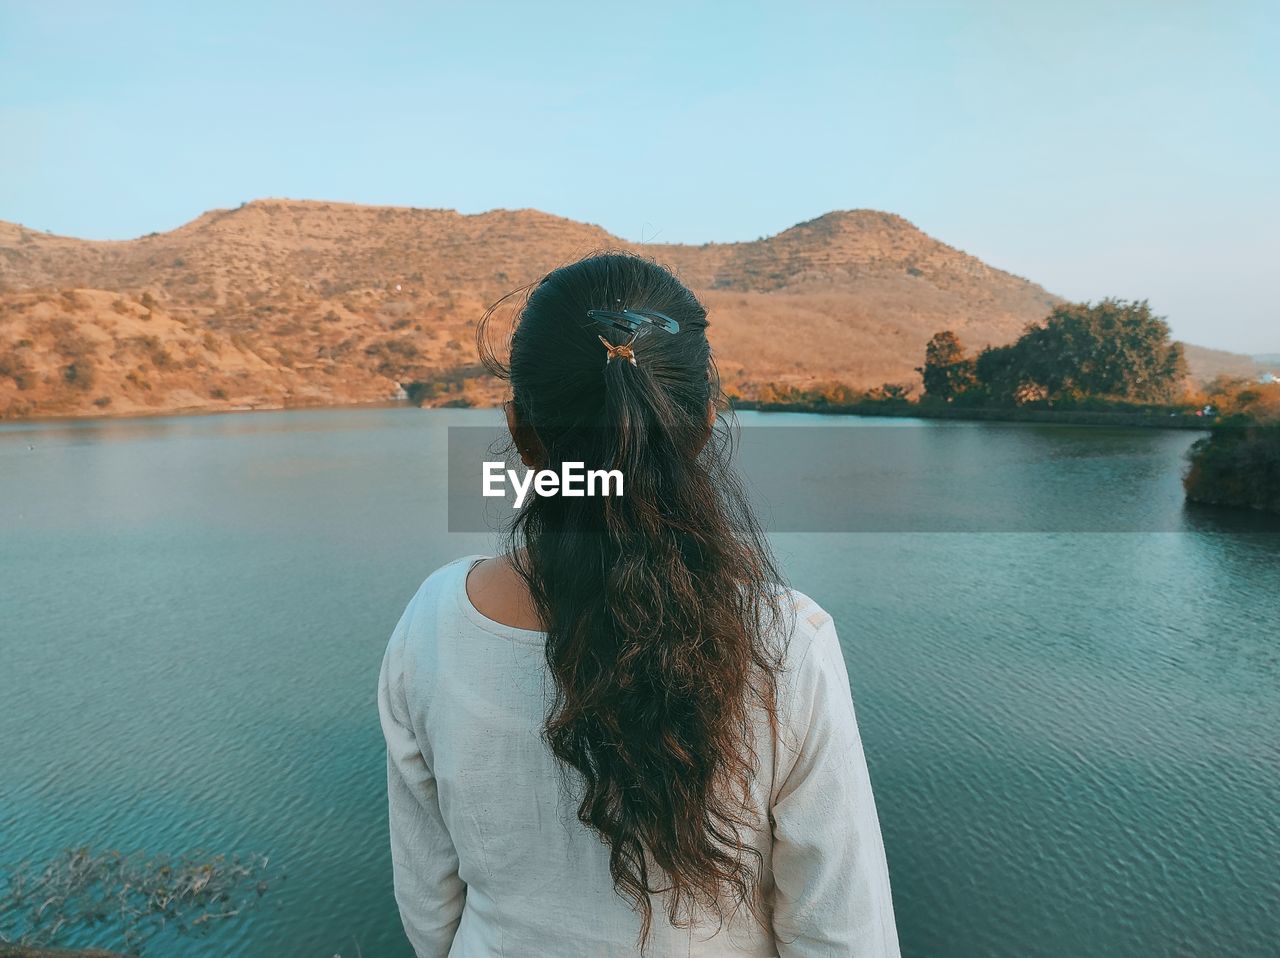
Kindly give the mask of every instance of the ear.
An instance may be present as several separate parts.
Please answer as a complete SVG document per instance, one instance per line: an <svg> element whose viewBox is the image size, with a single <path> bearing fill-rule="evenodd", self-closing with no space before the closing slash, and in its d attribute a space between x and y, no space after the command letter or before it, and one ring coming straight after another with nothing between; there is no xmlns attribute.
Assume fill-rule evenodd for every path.
<svg viewBox="0 0 1280 958"><path fill-rule="evenodd" d="M522 420L514 400L509 400L504 405L506 420L510 434L525 467L536 469L540 467L545 456L545 451L533 428Z"/></svg>
<svg viewBox="0 0 1280 958"><path fill-rule="evenodd" d="M715 400L713 399L708 402L707 409L707 415L705 431L698 446L698 453L702 450L710 439L713 432L717 417L717 406Z"/></svg>

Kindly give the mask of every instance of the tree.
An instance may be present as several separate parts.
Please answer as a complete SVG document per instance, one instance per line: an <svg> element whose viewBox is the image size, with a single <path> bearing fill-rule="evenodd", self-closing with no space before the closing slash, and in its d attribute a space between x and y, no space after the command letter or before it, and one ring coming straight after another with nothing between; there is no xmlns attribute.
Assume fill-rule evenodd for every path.
<svg viewBox="0 0 1280 958"><path fill-rule="evenodd" d="M1057 307L1042 323L1029 326L1017 344L1020 371L1031 381L1043 387L1050 400L1085 397L1103 397L1139 402L1167 402L1174 399L1186 375L1186 363L1181 344L1171 341L1168 322L1153 314L1147 301L1128 302L1109 298L1095 304L1064 304Z"/></svg>
<svg viewBox="0 0 1280 958"><path fill-rule="evenodd" d="M1006 346L988 347L981 351L975 362L975 378L980 388L976 391L981 399L1000 404L1015 404L1026 399L1029 393L1035 386L1025 368L1026 364L1021 341Z"/></svg>
<svg viewBox="0 0 1280 958"><path fill-rule="evenodd" d="M1177 398L1186 376L1186 363L1181 345L1170 340L1170 329L1163 319L1152 314L1148 303L1107 299L1095 304L1066 304L1056 307L1044 321L1028 325L1022 336L1013 344L983 349L972 368L978 388L971 391L971 398L1005 404L1015 404L1038 400L1058 402L1089 398L1144 402L1171 402Z"/></svg>
<svg viewBox="0 0 1280 958"><path fill-rule="evenodd" d="M1280 513L1280 420L1258 420L1241 413L1214 424L1211 435L1196 441L1189 452L1190 467L1184 478L1184 488L1188 499L1196 502L1249 508Z"/></svg>
<svg viewBox="0 0 1280 958"><path fill-rule="evenodd" d="M958 336L949 329L935 334L927 343L924 366L916 369L922 376L925 396L951 402L959 395L972 388L976 380L974 360L967 358Z"/></svg>
<svg viewBox="0 0 1280 958"><path fill-rule="evenodd" d="M1211 388L1221 413L1209 436L1198 440L1189 451L1190 468L1184 478L1184 487L1189 501L1260 509L1280 513L1280 384L1254 384L1246 380L1230 380L1221 378Z"/></svg>

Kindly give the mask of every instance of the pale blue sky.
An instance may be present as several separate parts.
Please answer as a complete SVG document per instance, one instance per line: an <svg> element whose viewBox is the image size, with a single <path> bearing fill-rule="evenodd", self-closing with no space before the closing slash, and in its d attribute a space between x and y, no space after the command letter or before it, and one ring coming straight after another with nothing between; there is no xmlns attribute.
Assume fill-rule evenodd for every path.
<svg viewBox="0 0 1280 958"><path fill-rule="evenodd" d="M484 211L528 206L595 223L629 240L692 241L754 239L836 208L876 208L897 212L938 238L1072 298L1145 297L1189 341L1246 351L1280 351L1280 314L1274 296L1280 210L1280 4L1167 0L845 3L554 2L498 3L106 3L0 0L0 218L83 238L125 238L176 226L206 210L270 195Z"/></svg>

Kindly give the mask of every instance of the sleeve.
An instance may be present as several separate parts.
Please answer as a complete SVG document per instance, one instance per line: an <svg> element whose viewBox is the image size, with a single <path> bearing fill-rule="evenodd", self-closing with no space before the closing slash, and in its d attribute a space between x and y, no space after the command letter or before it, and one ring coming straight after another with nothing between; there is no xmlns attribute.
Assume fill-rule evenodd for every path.
<svg viewBox="0 0 1280 958"><path fill-rule="evenodd" d="M774 931L780 958L900 958L884 847L843 657L830 616L820 610L810 621L823 620L794 674L789 729L795 743L781 746L790 763L776 795L773 810Z"/></svg>
<svg viewBox="0 0 1280 958"><path fill-rule="evenodd" d="M417 738L411 723L405 687L405 640L413 606L412 601L392 634L381 668L378 695L381 724L386 742L390 841L395 895L404 927L418 958L446 958L461 917L467 887L458 875L459 859L442 817L428 747Z"/></svg>

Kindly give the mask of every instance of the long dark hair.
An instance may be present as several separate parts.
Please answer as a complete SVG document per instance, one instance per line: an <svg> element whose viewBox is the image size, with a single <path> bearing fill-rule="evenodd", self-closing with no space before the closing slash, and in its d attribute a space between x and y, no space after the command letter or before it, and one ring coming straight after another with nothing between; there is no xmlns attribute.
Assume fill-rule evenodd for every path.
<svg viewBox="0 0 1280 958"><path fill-rule="evenodd" d="M653 911L649 895L667 892L669 921L684 926L708 911L722 921L742 904L760 921L761 855L743 836L767 816L750 798L756 758L751 732L753 704L776 726L776 682L782 651L775 640L779 573L729 463L733 433L719 414L725 406L706 334L706 310L669 270L631 253L601 253L555 270L530 288L509 342L509 361L500 360L490 342L491 306L477 332L483 361L494 374L510 381L516 417L541 468L556 469L565 461L623 472L623 496L531 497L517 514L510 532L510 551L547 632L546 657L557 695L543 727L545 739L564 772L577 771L583 788L577 816L608 844L614 886L641 914L640 946L647 943ZM677 334L643 325L632 342L635 364L622 357L609 361L599 335L618 345L632 341L631 333L594 324L586 314L591 310L655 310L678 322Z"/></svg>

